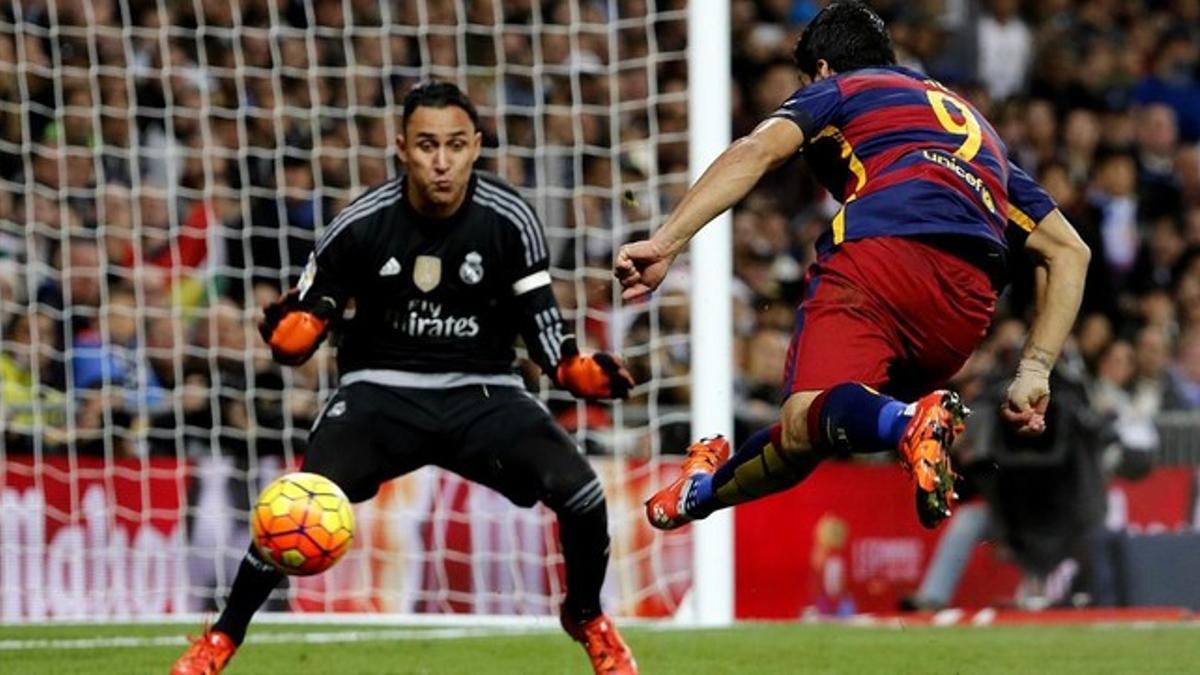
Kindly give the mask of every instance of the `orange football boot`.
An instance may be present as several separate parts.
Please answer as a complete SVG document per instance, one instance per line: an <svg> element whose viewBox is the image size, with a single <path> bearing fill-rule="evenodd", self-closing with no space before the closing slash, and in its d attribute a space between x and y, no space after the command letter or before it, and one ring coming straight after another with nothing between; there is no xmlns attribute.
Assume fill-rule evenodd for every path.
<svg viewBox="0 0 1200 675"><path fill-rule="evenodd" d="M638 669L631 651L621 637L610 617L603 613L592 619L581 623L569 617L564 610L560 615L560 621L565 631L575 640L584 646L596 675L637 675Z"/></svg>
<svg viewBox="0 0 1200 675"><path fill-rule="evenodd" d="M219 675L235 653L237 646L232 639L224 632L205 627L203 635L197 638L191 638L192 644L187 650L175 663L170 671L171 675Z"/></svg>
<svg viewBox="0 0 1200 675"><path fill-rule="evenodd" d="M694 476L701 474L711 474L728 459L730 452L730 444L721 434L701 439L689 446L686 457L681 468L681 476L667 487L657 492L647 500L645 504L647 517L651 525L659 529L668 530L675 529L695 519L685 512L685 504Z"/></svg>
<svg viewBox="0 0 1200 675"><path fill-rule="evenodd" d="M906 427L899 445L899 451L903 464L912 474L916 487L916 505L919 519L923 526L932 529L950 515L953 501L957 496L954 490L955 474L951 466L949 452L955 437L965 429L965 419L971 412L962 402L958 394L947 390L937 390L916 401L914 415Z"/></svg>

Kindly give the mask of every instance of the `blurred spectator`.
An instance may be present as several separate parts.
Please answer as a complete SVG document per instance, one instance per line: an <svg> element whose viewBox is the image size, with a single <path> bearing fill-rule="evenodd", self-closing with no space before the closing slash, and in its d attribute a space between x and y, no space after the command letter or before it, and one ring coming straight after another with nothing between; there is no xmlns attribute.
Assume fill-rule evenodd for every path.
<svg viewBox="0 0 1200 675"><path fill-rule="evenodd" d="M1140 244L1140 237L1137 219L1139 206L1136 193L1136 164L1133 157L1125 152L1113 151L1100 158L1088 194L1088 202L1097 212L1100 241L1109 277L1120 287L1135 263Z"/></svg>
<svg viewBox="0 0 1200 675"><path fill-rule="evenodd" d="M1019 437L995 412L973 419L974 429L962 458L959 490L967 499L978 493L983 499L960 507L949 523L916 595L903 602L906 609L936 609L949 605L974 545L984 538L1004 546L1024 573L1016 601L1024 609L1041 609L1050 605L1113 604L1116 595L1112 570L1114 563L1104 551L1106 501L1104 452L1113 447L1118 453L1131 451L1115 442L1119 423L1091 409L1085 372L1068 359L1052 372L1051 387L1055 393L1049 404L1046 433L1036 438ZM1108 377L1127 380L1132 371L1126 343L1116 343L1104 368ZM978 410L998 411L1007 383L1001 379L975 402Z"/></svg>
<svg viewBox="0 0 1200 675"><path fill-rule="evenodd" d="M1018 15L1019 0L988 0L988 13L980 17L976 26L979 52L978 75L980 80L986 83L992 99L1002 100L1016 93L1023 88L1032 59L1032 35L1029 28Z"/></svg>
<svg viewBox="0 0 1200 675"><path fill-rule="evenodd" d="M1140 417L1151 419L1161 411L1183 409L1184 402L1169 372L1172 350L1171 340L1166 330L1159 326L1147 325L1138 332L1135 344L1135 376L1132 383L1132 407Z"/></svg>
<svg viewBox="0 0 1200 675"><path fill-rule="evenodd" d="M735 433L749 433L770 423L778 417L778 410L782 400L780 388L790 341L790 333L777 329L768 329L757 332L744 342L741 371L743 375L738 383L739 397L745 401L744 405L739 405L735 414Z"/></svg>
<svg viewBox="0 0 1200 675"><path fill-rule="evenodd" d="M138 306L136 294L131 286L115 285L109 288L102 318L98 326L79 333L74 341L70 384L77 389L103 389L105 394L119 392L124 408L131 413L140 414L163 403L165 399L157 378L146 357L145 348L138 335Z"/></svg>
<svg viewBox="0 0 1200 675"><path fill-rule="evenodd" d="M1182 26L1166 31L1155 48L1150 69L1136 85L1133 93L1135 100L1141 103L1163 103L1171 107L1178 116L1180 133L1183 139L1189 142L1200 140L1200 85L1196 73L1200 58L1200 48L1194 33Z"/></svg>
<svg viewBox="0 0 1200 675"><path fill-rule="evenodd" d="M1179 139L1175 110L1163 104L1151 104L1137 110L1138 196L1141 207L1139 217L1146 221L1179 213L1182 207L1181 185L1175 174L1175 154Z"/></svg>
<svg viewBox="0 0 1200 675"><path fill-rule="evenodd" d="M35 436L40 434L49 446L58 446L65 442L67 430L66 399L59 386L51 356L53 341L54 321L45 313L30 314L14 313L3 328L4 351L0 351L0 419L10 451L33 452L36 446Z"/></svg>
<svg viewBox="0 0 1200 675"><path fill-rule="evenodd" d="M1190 410L1200 408L1200 332L1193 331L1184 335L1180 342L1177 358L1175 363L1171 369L1171 374L1180 396L1182 407Z"/></svg>
<svg viewBox="0 0 1200 675"><path fill-rule="evenodd" d="M1165 215L1153 221L1140 250L1135 265L1130 274L1130 290L1141 295L1157 290L1165 290L1174 287L1176 270L1185 253L1185 243L1175 220L1169 215Z"/></svg>

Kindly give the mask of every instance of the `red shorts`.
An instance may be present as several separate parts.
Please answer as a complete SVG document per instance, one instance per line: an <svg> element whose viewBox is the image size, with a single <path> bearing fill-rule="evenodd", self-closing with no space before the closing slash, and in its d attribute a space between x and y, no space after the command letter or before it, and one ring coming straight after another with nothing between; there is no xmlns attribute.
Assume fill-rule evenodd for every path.
<svg viewBox="0 0 1200 675"><path fill-rule="evenodd" d="M984 338L995 308L996 293L984 271L960 257L916 240L892 237L857 240L845 243L809 269L806 295L797 312L795 332L790 345L784 383L785 396L801 391L819 391L844 382L860 382L908 401L945 385Z"/></svg>

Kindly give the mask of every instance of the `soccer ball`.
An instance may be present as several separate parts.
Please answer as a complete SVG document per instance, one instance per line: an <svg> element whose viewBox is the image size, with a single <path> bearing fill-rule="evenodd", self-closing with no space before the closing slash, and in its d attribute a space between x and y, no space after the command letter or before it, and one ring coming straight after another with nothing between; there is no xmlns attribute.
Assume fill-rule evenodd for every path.
<svg viewBox="0 0 1200 675"><path fill-rule="evenodd" d="M306 576L322 572L333 566L351 546L354 527L354 517L349 500L337 485L323 476L312 473L297 472L282 476L267 486L259 496L251 515L251 529L254 543L261 556L286 574Z"/></svg>

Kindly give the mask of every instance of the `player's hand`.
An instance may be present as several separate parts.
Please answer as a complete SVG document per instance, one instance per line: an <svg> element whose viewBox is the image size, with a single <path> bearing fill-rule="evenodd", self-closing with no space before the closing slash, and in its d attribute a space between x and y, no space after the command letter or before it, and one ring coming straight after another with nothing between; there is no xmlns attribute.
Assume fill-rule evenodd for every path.
<svg viewBox="0 0 1200 675"><path fill-rule="evenodd" d="M1008 423L1014 426L1020 435L1031 436L1039 435L1045 431L1045 416L1050 399L1049 378L1049 367L1042 362L1032 359L1022 359L1015 376L1007 391L1007 399L1002 407L1002 415Z"/></svg>
<svg viewBox="0 0 1200 675"><path fill-rule="evenodd" d="M580 398L593 400L598 399L624 399L635 384L634 379L618 356L604 352L598 352L593 354L568 356L559 363L556 374L558 385Z"/></svg>
<svg viewBox="0 0 1200 675"><path fill-rule="evenodd" d="M623 287L622 298L626 300L632 300L649 294L662 283L675 256L664 251L652 240L643 240L624 245L619 249L614 265L614 275L620 282Z"/></svg>
<svg viewBox="0 0 1200 675"><path fill-rule="evenodd" d="M328 319L306 310L301 304L298 289L291 289L276 301L266 306L263 311L263 316L258 326L260 334L271 348L273 358L282 365L296 366L302 364L309 359L319 346L324 337L328 327Z"/></svg>

